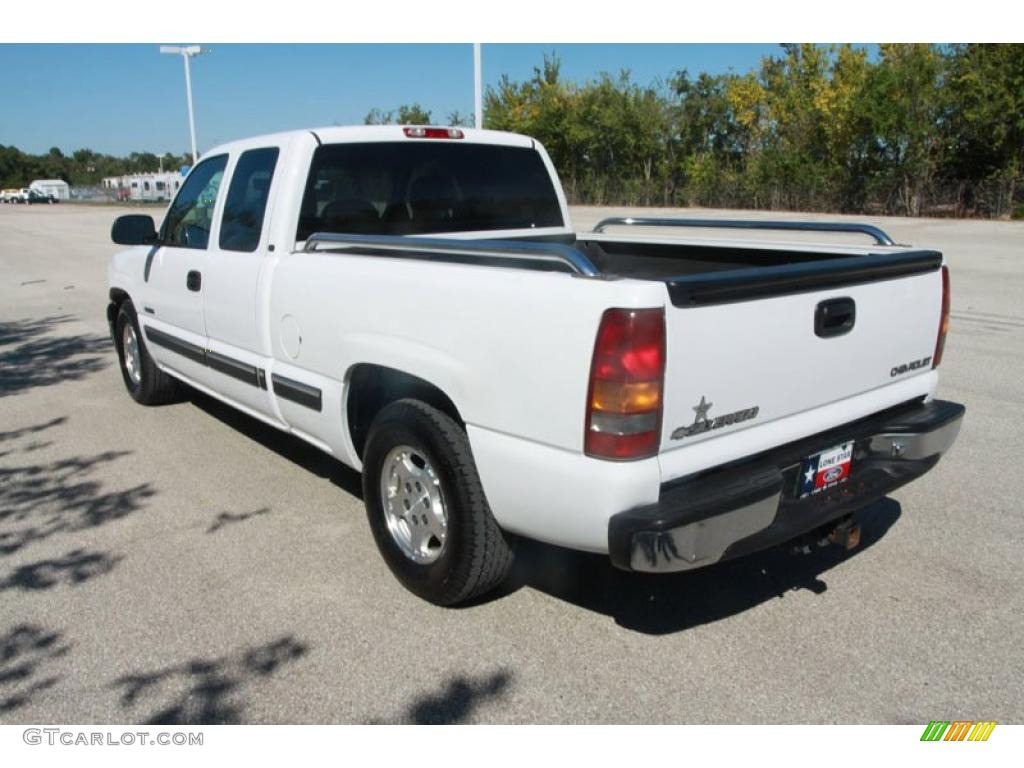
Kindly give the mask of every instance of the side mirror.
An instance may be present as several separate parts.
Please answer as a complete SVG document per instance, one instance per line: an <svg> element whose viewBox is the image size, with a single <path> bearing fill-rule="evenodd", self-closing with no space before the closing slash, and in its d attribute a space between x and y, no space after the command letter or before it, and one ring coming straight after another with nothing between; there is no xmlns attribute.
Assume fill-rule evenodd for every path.
<svg viewBox="0 0 1024 768"><path fill-rule="evenodd" d="M113 224L111 231L111 237L114 243L122 245L146 245L155 243L157 239L157 234L153 217L146 215L131 214L118 217Z"/></svg>

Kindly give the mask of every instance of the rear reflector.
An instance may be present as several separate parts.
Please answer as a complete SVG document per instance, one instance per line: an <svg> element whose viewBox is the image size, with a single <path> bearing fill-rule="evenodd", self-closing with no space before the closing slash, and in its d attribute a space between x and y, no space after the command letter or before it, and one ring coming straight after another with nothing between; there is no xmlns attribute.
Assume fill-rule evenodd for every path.
<svg viewBox="0 0 1024 768"><path fill-rule="evenodd" d="M940 363L943 355L946 338L948 332L950 317L951 296L949 275L947 266L941 267L942 283L942 298L940 322L935 351L933 357L933 368L937 367Z"/></svg>
<svg viewBox="0 0 1024 768"><path fill-rule="evenodd" d="M460 139L464 138L464 134L462 130L454 128L439 128L414 126L402 128L406 137L413 138L454 139Z"/></svg>
<svg viewBox="0 0 1024 768"><path fill-rule="evenodd" d="M663 308L638 310L610 309L604 313L598 331L593 355L588 393L584 450L587 455L599 458L625 460L645 458L656 454L659 446L662 415L662 392L665 362L665 321Z"/></svg>

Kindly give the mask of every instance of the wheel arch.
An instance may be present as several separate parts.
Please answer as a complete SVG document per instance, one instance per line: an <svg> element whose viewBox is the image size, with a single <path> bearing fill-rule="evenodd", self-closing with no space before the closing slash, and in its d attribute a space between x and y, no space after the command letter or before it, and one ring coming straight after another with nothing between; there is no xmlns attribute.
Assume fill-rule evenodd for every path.
<svg viewBox="0 0 1024 768"><path fill-rule="evenodd" d="M106 315L111 336L113 339L117 316L123 303L130 298L128 293L124 289L113 287L109 291L109 302L106 311Z"/></svg>
<svg viewBox="0 0 1024 768"><path fill-rule="evenodd" d="M376 363L361 362L351 366L346 375L345 417L348 433L357 456L362 460L367 436L372 422L384 407L398 400L409 398L419 400L450 416L462 427L466 423L453 400L443 389L432 382L408 372Z"/></svg>

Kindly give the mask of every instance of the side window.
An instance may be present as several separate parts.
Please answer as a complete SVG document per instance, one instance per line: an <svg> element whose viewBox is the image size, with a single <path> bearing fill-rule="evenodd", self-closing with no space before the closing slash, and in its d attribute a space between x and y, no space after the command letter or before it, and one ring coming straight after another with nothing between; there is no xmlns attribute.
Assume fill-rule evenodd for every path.
<svg viewBox="0 0 1024 768"><path fill-rule="evenodd" d="M229 187L222 218L219 239L220 248L226 250L251 252L256 250L259 242L270 188L279 152L278 148L263 148L244 152L237 162Z"/></svg>
<svg viewBox="0 0 1024 768"><path fill-rule="evenodd" d="M202 161L190 172L166 215L161 231L161 238L164 245L189 248L205 249L208 243L218 191L226 167L227 155L222 155Z"/></svg>

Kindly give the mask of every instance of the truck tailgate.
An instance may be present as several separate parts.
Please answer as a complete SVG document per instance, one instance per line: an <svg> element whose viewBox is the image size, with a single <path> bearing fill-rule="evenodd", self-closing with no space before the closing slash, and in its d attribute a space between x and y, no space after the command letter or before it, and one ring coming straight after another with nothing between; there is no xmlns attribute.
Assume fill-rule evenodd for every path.
<svg viewBox="0 0 1024 768"><path fill-rule="evenodd" d="M661 453L663 481L707 467L692 455L682 460L688 448L703 445L695 454L717 462L742 458L754 441L739 439L738 433L772 429L773 423L816 409L816 418L803 421L808 435L865 415L850 408L858 400L880 410L921 394L929 394L934 381L931 368L941 316L942 294L941 256L933 252L917 252L902 259L885 258L891 271L869 270L871 258L849 259L845 273L835 261L814 275L814 265L792 265L788 282L777 274L743 281L723 272L709 278L666 280L672 302L666 308L666 363ZM722 449L731 438L736 449ZM707 450L713 440L717 450Z"/></svg>

